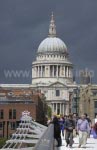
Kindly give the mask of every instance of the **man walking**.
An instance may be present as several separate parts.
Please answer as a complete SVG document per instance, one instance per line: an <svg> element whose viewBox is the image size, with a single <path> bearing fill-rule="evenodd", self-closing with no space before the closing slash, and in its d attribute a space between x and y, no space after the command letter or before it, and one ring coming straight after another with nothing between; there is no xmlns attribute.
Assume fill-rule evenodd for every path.
<svg viewBox="0 0 97 150"><path fill-rule="evenodd" d="M65 128L66 132L65 133L65 139L67 144L66 146L67 148L69 144L70 148L71 148L73 143L73 130L75 127L75 122L74 122L72 114L70 114L69 117L65 122Z"/></svg>
<svg viewBox="0 0 97 150"><path fill-rule="evenodd" d="M90 129L88 121L86 120L86 116L84 115L83 114L79 120L78 119L77 126L77 131L79 135L79 144L78 148L80 148L83 144L83 147L85 147L87 140L88 135L90 131Z"/></svg>

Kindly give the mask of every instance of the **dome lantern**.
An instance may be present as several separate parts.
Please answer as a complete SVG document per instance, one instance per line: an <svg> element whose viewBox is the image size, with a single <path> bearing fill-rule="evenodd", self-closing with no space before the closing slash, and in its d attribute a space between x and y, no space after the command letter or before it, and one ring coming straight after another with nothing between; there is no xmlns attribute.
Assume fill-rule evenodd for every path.
<svg viewBox="0 0 97 150"><path fill-rule="evenodd" d="M56 52L57 54L61 53L59 54L68 54L67 50L67 46L65 44L60 38L56 37L56 28L54 18L54 16L52 12L51 19L49 29L49 33L48 37L43 40L40 44L38 48L37 54L38 53L39 54L54 53Z"/></svg>
<svg viewBox="0 0 97 150"><path fill-rule="evenodd" d="M49 35L47 36L52 37L56 37L56 28L54 18L53 12L52 12L50 24L49 29Z"/></svg>

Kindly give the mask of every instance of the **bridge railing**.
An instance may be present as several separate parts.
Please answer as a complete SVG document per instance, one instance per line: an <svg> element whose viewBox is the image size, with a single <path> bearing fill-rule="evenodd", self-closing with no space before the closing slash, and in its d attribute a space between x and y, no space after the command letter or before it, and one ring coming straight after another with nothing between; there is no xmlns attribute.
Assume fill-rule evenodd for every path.
<svg viewBox="0 0 97 150"><path fill-rule="evenodd" d="M37 143L33 149L34 150L54 150L54 125L52 124L50 124L47 129Z"/></svg>

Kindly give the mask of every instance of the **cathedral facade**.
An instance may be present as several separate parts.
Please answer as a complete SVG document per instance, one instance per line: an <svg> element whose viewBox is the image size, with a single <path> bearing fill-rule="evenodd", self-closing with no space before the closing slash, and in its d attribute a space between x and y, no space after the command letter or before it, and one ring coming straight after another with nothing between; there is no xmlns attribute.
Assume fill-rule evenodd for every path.
<svg viewBox="0 0 97 150"><path fill-rule="evenodd" d="M66 45L61 39L57 37L56 28L53 14L52 14L49 27L49 33L48 35L40 44L37 51L36 60L32 62L32 83L30 84L0 84L0 88L9 89L11 90L16 89L22 89L38 90L45 95L46 100L47 104L51 107L52 111L52 113L59 114L67 114L73 111L70 111L70 108L72 108L72 102L70 97L73 92L74 89L77 88L77 84L74 82L73 81L73 65L69 58L69 56L68 49Z"/></svg>
<svg viewBox="0 0 97 150"><path fill-rule="evenodd" d="M68 114L69 112L69 110L70 94L74 91L72 90L78 86L73 82L73 74L72 69L73 71L73 65L69 59L69 55L68 50L66 45L61 39L57 37L56 28L53 14L52 14L49 28L49 32L48 37L43 40L40 44L38 48L37 53L36 59L33 63L32 61L32 88L38 88L41 92L45 94L47 103L52 109L52 112L56 114Z"/></svg>

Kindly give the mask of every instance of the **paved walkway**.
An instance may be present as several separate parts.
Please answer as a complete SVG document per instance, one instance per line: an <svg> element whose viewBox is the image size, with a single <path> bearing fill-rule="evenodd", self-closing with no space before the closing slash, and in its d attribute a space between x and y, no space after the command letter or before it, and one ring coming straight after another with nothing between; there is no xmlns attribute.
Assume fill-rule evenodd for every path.
<svg viewBox="0 0 97 150"><path fill-rule="evenodd" d="M62 146L57 149L60 150L72 150L70 149L79 150L84 150L82 149L89 150L97 150L97 139L91 138L93 137L88 138L86 146L86 148L78 148L78 137L76 138L74 138L74 143L72 148L70 148L68 147L67 149L66 144L64 139L62 139Z"/></svg>

